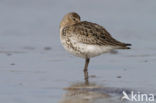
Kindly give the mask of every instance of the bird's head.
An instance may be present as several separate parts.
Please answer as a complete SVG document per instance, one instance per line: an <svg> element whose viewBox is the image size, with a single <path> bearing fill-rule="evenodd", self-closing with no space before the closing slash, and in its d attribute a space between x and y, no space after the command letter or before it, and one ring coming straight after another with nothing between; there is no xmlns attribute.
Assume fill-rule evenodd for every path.
<svg viewBox="0 0 156 103"><path fill-rule="evenodd" d="M80 17L77 13L73 12L69 12L71 13L66 14L63 18L60 24L60 28L63 28L67 26L72 25L76 23L80 22Z"/></svg>

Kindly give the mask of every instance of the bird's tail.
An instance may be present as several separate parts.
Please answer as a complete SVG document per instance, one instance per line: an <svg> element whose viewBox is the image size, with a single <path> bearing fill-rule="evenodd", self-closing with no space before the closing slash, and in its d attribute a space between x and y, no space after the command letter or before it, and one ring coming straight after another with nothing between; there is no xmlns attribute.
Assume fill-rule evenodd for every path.
<svg viewBox="0 0 156 103"><path fill-rule="evenodd" d="M130 49L132 48L128 47L132 45L129 43L122 43L122 45L120 45L118 49Z"/></svg>

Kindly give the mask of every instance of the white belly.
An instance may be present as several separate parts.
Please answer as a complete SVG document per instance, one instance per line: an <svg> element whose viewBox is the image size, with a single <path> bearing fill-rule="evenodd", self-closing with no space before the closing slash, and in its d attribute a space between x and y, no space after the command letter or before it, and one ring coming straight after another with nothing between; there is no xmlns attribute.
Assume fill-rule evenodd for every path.
<svg viewBox="0 0 156 103"><path fill-rule="evenodd" d="M62 43L65 49L69 52L76 56L84 58L88 57L89 58L97 56L110 51L114 48L111 46L103 46L93 45L85 44L78 42L73 42L72 40L71 44L72 42L72 47L70 47L70 46L66 44L66 42L62 40ZM75 49L73 49L74 46Z"/></svg>

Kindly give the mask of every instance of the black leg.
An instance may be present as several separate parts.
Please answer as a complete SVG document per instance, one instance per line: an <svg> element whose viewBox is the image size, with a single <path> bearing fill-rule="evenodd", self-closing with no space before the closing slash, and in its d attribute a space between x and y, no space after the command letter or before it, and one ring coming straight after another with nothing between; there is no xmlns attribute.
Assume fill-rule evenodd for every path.
<svg viewBox="0 0 156 103"><path fill-rule="evenodd" d="M88 86L89 83L88 78L88 65L90 60L91 59L87 58L85 60L84 72L84 76L85 82Z"/></svg>

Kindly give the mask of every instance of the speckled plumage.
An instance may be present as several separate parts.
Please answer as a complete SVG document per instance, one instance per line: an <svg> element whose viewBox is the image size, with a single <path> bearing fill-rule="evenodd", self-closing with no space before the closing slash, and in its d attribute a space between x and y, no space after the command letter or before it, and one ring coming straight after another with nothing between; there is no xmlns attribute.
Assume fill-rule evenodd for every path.
<svg viewBox="0 0 156 103"><path fill-rule="evenodd" d="M89 58L97 56L110 51L114 49L131 49L127 46L129 46L132 44L123 43L115 39L111 36L109 32L106 31L106 29L98 24L80 20L80 16L76 13L75 12L71 12L71 13L66 14L63 18L60 24L60 39L62 44L65 49L74 55L81 57L86 59L86 63L85 66L84 71L87 71L88 64L89 62ZM87 80L88 76L88 73L85 73L85 77Z"/></svg>
<svg viewBox="0 0 156 103"><path fill-rule="evenodd" d="M129 49L128 45L131 45L129 44L123 43L119 41L118 41L111 36L103 27L95 23L93 23L85 21L80 21L75 23L74 23L71 25L66 25L65 27L61 27L60 25L60 34L62 43L66 50L77 56L85 58L88 57L88 58L96 56L102 54L106 52L108 52L114 49ZM68 13L67 15L69 15Z"/></svg>

